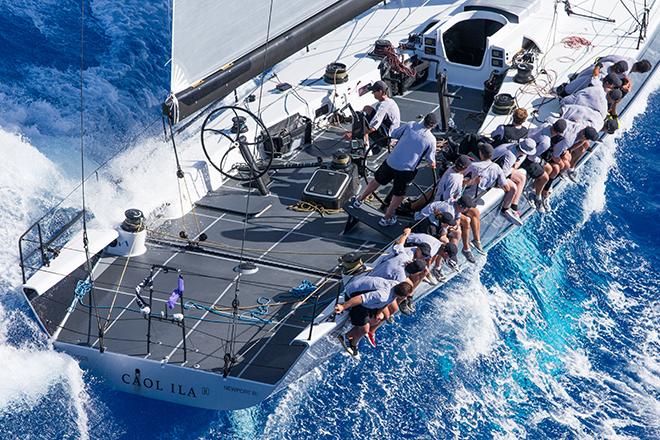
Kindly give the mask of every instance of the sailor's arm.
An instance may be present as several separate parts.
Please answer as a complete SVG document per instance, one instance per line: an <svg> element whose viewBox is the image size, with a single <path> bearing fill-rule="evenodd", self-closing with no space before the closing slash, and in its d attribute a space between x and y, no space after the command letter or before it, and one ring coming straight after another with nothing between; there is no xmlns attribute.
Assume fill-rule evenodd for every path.
<svg viewBox="0 0 660 440"><path fill-rule="evenodd" d="M599 76L600 74L600 70L603 65L601 62L598 62L594 67L593 73L592 75L594 78Z"/></svg>
<svg viewBox="0 0 660 440"><path fill-rule="evenodd" d="M339 314L340 313L341 313L345 310L355 306L358 305L362 304L363 300L363 296L362 295L358 295L354 297L349 299L349 300L342 304L337 304L335 307L335 312Z"/></svg>
<svg viewBox="0 0 660 440"><path fill-rule="evenodd" d="M395 244L396 245L403 245L406 241L408 237L411 233L411 228L405 228L403 231L402 235L398 238Z"/></svg>
<svg viewBox="0 0 660 440"><path fill-rule="evenodd" d="M435 170L436 166L435 155L436 157L435 140L431 142L429 142L429 144L426 150L426 156L425 158L431 168Z"/></svg>

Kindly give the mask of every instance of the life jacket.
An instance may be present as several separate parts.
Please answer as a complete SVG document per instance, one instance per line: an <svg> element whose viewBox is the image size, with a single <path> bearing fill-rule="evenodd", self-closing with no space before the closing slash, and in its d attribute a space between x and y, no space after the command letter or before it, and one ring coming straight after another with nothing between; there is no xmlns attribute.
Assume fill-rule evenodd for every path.
<svg viewBox="0 0 660 440"><path fill-rule="evenodd" d="M504 133L503 137L499 137L495 138L492 145L495 147L506 143L515 142L527 136L529 130L525 127L518 128L511 124L506 124L508 125L504 125Z"/></svg>

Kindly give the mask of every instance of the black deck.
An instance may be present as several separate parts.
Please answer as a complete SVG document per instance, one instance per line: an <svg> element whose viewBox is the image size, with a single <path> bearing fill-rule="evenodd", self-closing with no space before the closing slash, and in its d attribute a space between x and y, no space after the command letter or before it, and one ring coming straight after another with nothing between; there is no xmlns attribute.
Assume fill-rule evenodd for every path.
<svg viewBox="0 0 660 440"><path fill-rule="evenodd" d="M96 268L93 297L100 315L90 314L88 295L71 313L57 339L63 342L99 347L98 326L106 327L103 342L105 350L222 373L225 353L229 352L233 318L231 311L238 275L233 269L239 263L244 235L243 259L255 262L259 268L258 274L242 276L238 285L240 305L242 317L236 321L233 352L238 355L229 375L272 384L278 382L304 351L305 345L291 342L312 320L315 296L300 304L305 295L294 295L289 290L306 280L324 287L319 290L317 311L336 299L338 288L337 257L359 249L369 259L400 233L403 227L380 228L377 224L379 216L375 207L351 213L363 221L344 235L348 215L344 212L324 217L317 213L291 211L288 207L300 199L303 189L316 168L277 170L268 187L270 194L263 196L239 183L230 182L198 202L194 210L181 219L166 222L150 233L147 254L129 259L104 257ZM185 283L183 303L193 302L203 309L189 308L185 310L185 327L171 320L172 314L182 312L179 304L164 317L166 301L177 284L178 272L157 270L154 282L149 350L147 346L148 320L139 311L134 291L155 264L179 269ZM410 121L438 108L435 83L428 83L402 97L396 97L404 121ZM461 129L472 130L481 125L481 91L453 88L452 92L464 97L453 110L453 119ZM72 283L68 281L42 296L40 310L42 321L51 321L50 332L54 330L69 306ZM351 148L341 137L342 129L318 133L314 143L290 160L313 161L319 156L328 161L336 151ZM431 169L424 169L417 176L418 188L411 188L412 195L432 185ZM149 293L145 288L140 296L148 301ZM265 302L272 304L260 310L256 307ZM198 241L201 233L207 236L206 241ZM219 315L204 308L216 308ZM384 197L388 187L379 193Z"/></svg>

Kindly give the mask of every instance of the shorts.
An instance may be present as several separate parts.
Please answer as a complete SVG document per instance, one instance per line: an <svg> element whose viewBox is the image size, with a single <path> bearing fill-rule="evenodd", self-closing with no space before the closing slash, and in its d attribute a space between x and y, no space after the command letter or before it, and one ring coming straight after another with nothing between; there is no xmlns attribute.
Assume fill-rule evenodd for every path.
<svg viewBox="0 0 660 440"><path fill-rule="evenodd" d="M486 189L481 188L476 185L470 185L472 186L465 187L462 194L466 194L472 197L475 201L479 199L484 195L491 189L489 188L484 188Z"/></svg>
<svg viewBox="0 0 660 440"><path fill-rule="evenodd" d="M552 154L552 148L550 148L540 155L540 158L547 163L550 163L552 159L553 155Z"/></svg>
<svg viewBox="0 0 660 440"><path fill-rule="evenodd" d="M351 322L352 326L360 327L366 325L370 320L376 316L378 310L374 309L370 309L365 307L361 305L357 305L350 308L349 315Z"/></svg>
<svg viewBox="0 0 660 440"><path fill-rule="evenodd" d="M527 172L528 177L532 179L536 179L544 174L544 170L543 166L539 163L533 162L527 159L525 159L521 165L521 168Z"/></svg>
<svg viewBox="0 0 660 440"><path fill-rule="evenodd" d="M372 154L378 154L381 148L387 148L389 145L391 140L389 136L388 128L392 125L387 115L379 127L379 128L369 134L369 139L370 145L373 145ZM367 122L368 126L376 113L376 110L374 110L370 113L365 115L365 121Z"/></svg>
<svg viewBox="0 0 660 440"><path fill-rule="evenodd" d="M426 217L415 224L412 228L412 232L417 233L427 234L435 237L438 233L438 227L431 222L428 217Z"/></svg>
<svg viewBox="0 0 660 440"><path fill-rule="evenodd" d="M385 185L393 181L392 196L405 196L407 187L414 179L416 175L416 170L410 171L403 171L395 170L388 165L385 161L376 171L374 176L376 181L381 185Z"/></svg>

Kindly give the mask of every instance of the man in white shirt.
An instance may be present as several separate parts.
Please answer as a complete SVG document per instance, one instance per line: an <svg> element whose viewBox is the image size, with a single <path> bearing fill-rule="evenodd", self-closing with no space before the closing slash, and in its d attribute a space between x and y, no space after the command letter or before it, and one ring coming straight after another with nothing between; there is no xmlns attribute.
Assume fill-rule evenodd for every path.
<svg viewBox="0 0 660 440"><path fill-rule="evenodd" d="M406 247L405 243L411 232L411 228L405 228L402 234L393 245L389 253L382 258L379 264L374 267L370 272L370 276L385 278L401 282L407 279L411 280L414 286L418 285L427 273L426 268L426 262L432 257L430 245L423 243L419 243L413 247Z"/></svg>
<svg viewBox="0 0 660 440"><path fill-rule="evenodd" d="M498 187L505 191L504 203L509 207L516 193L516 184L505 176L500 166L492 161L493 151L493 147L489 144L481 142L478 146L480 161L472 163L466 174L467 178L464 194L468 194L476 199L480 198L484 194L492 187ZM485 255L483 248L480 241L480 212L476 207L468 210L466 214L470 220L470 224L473 235L472 245L480 254ZM462 253L469 262L474 263L477 261L470 251L466 235L467 231L463 231L464 247Z"/></svg>
<svg viewBox="0 0 660 440"><path fill-rule="evenodd" d="M572 182L577 182L577 175L574 168L577 163L587 150L591 144L597 140L599 136L597 130L592 127L585 127L577 133L569 147L570 159L569 167L560 174L560 177L568 177Z"/></svg>
<svg viewBox="0 0 660 440"><path fill-rule="evenodd" d="M363 113L365 114L367 125L364 135L364 141L365 145L373 144L375 146L371 150L371 154L378 154L381 148L388 146L390 139L391 133L400 126L400 111L396 102L389 97L389 88L385 82L378 80L370 87L374 97L377 101L376 107L368 105L363 108ZM353 136L350 131L344 134L344 139L349 139Z"/></svg>
<svg viewBox="0 0 660 440"><path fill-rule="evenodd" d="M432 169L435 169L435 157L436 141L431 131L437 124L437 117L432 113L428 113L422 122L404 124L392 132L391 137L399 140L386 160L378 169L374 175L374 179L369 183L362 193L352 201L352 207L356 209L360 207L363 200L371 194L380 186L393 182L392 194L393 196L384 217L378 222L382 226L391 226L397 224L397 218L394 213L404 199L408 185L414 180L417 168L422 159L426 159Z"/></svg>

